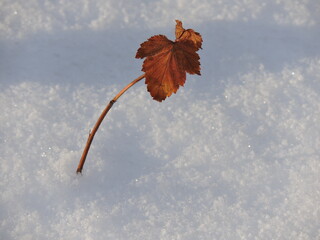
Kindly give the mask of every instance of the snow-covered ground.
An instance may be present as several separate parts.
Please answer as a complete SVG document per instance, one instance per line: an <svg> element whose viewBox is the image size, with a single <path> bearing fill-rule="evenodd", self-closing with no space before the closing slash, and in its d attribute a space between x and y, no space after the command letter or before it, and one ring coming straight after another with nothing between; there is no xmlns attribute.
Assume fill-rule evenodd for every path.
<svg viewBox="0 0 320 240"><path fill-rule="evenodd" d="M0 239L8 240L63 239L73 240L126 239L166 239L170 240L219 239L273 239L320 240L320 4L319 0L153 0L59 0L1 0L0 6ZM134 58L138 46L152 35L163 34L174 40L175 19L182 20L186 28L192 28L203 35L203 50L199 51L201 58L202 76L187 76L186 86L160 104L152 100L143 81L137 84L121 97L111 110L94 139L82 176L75 173L88 133L108 101L125 85L141 74L142 61Z"/></svg>

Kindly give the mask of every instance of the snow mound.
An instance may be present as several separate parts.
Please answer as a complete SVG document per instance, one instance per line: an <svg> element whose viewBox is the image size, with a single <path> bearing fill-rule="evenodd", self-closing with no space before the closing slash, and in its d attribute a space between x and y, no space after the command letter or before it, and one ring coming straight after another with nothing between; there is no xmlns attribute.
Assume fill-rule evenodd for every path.
<svg viewBox="0 0 320 240"><path fill-rule="evenodd" d="M263 3L257 0L145 1L102 0L58 1L17 0L0 2L0 163L0 239L87 239L290 239L307 240L320 238L319 224L320 174L319 154L320 138L320 61L319 4L314 1L273 0ZM204 39L203 50L199 51L201 58L202 76L187 76L186 86L160 104L152 100L143 82L138 83L122 96L107 115L94 140L82 176L75 173L88 133L106 104L128 83L140 75L142 61L133 59L139 44L154 34L165 34L172 40L175 19L181 19L187 28L192 28L201 33Z"/></svg>

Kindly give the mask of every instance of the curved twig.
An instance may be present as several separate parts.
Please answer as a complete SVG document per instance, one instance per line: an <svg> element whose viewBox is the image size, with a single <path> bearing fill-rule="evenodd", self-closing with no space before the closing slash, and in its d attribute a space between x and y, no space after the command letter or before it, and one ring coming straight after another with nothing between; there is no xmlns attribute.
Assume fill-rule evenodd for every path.
<svg viewBox="0 0 320 240"><path fill-rule="evenodd" d="M103 111L95 124L93 128L90 132L84 149L76 171L77 173L81 173L88 153L92 142L95 135L101 123L105 117L108 112L116 101L120 98L121 95L125 92L132 86L136 83L141 80L145 77L145 73L134 80L121 90L109 103Z"/></svg>

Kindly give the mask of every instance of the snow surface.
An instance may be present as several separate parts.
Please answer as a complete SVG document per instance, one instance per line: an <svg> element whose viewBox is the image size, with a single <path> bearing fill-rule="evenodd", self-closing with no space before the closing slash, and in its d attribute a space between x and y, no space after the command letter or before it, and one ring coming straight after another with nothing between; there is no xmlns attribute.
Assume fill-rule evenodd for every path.
<svg viewBox="0 0 320 240"><path fill-rule="evenodd" d="M0 140L0 239L8 240L63 239L171 239L296 239L311 240L320 239L320 155L320 2L316 0L156 0L152 1L98 0L1 0L0 5ZM175 19L182 20L186 28L192 28L201 33L204 40L201 56L202 76L187 76L186 86L162 103L153 101L142 82L133 87L115 104L96 135L82 175L76 175L75 171L89 131L107 102L125 85L141 74L142 61L133 58L140 43L155 34L164 34L173 40Z"/></svg>

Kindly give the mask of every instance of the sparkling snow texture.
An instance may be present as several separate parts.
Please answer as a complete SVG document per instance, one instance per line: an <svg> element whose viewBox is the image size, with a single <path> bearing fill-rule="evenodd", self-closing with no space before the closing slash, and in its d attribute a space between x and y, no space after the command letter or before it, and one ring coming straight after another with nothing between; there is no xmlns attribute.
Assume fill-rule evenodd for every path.
<svg viewBox="0 0 320 240"><path fill-rule="evenodd" d="M313 240L320 239L320 42L320 2L316 0L225 0L160 0L156 1L94 0L40 0L2 0L0 7L0 239L12 240L63 239L73 240L126 239L134 240L151 239L185 240L206 239L266 239L278 239ZM174 40L175 19L182 20L186 28L192 28L201 33L204 40L201 58L202 76L187 76L186 86L162 103L153 101L142 82L133 87L115 104L96 135L82 175L76 175L75 171L89 131L107 102L125 85L141 74L142 61L133 58L140 43L155 34L164 34Z"/></svg>

